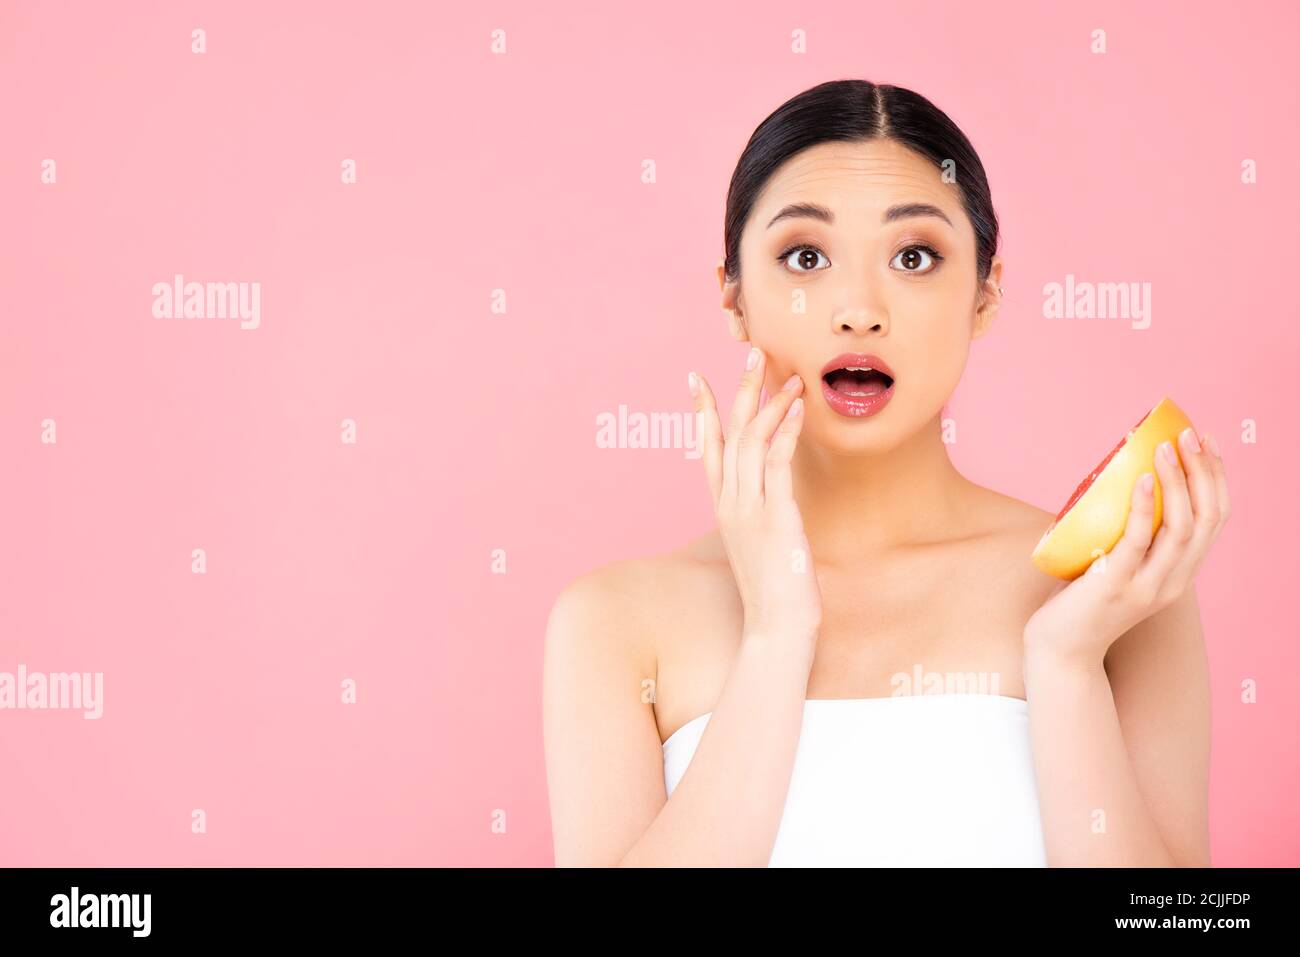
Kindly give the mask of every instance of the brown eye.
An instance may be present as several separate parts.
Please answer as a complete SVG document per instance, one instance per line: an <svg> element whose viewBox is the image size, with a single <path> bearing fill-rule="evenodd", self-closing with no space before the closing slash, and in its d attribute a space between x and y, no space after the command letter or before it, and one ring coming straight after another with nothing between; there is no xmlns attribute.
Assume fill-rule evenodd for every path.
<svg viewBox="0 0 1300 957"><path fill-rule="evenodd" d="M780 258L788 267L797 272L804 272L815 271L818 267L820 260L825 260L828 267L829 262L824 255L814 247L805 245L793 248L782 254Z"/></svg>
<svg viewBox="0 0 1300 957"><path fill-rule="evenodd" d="M932 270L943 257L934 250L924 246L910 246L897 254L891 262L891 266L905 271L916 273L924 273ZM896 262L901 264L895 266Z"/></svg>

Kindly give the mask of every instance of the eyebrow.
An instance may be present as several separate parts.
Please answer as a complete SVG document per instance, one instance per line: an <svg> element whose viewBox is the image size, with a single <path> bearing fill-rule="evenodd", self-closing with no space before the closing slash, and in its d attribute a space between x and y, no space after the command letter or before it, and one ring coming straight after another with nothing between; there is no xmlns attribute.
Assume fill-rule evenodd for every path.
<svg viewBox="0 0 1300 957"><path fill-rule="evenodd" d="M901 219L917 217L937 217L952 227L952 222L941 209L929 203L903 203L889 207L882 216L882 225ZM779 221L791 218L811 218L830 224L834 223L835 217L831 210L818 204L810 203L798 203L785 206L768 224L769 229Z"/></svg>

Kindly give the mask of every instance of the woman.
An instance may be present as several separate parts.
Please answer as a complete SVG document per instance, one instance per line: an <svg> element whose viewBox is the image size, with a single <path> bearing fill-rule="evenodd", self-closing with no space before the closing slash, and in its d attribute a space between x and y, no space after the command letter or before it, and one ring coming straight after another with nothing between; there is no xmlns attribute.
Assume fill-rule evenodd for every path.
<svg viewBox="0 0 1300 957"><path fill-rule="evenodd" d="M984 171L967 138L928 99L897 87L845 80L820 84L785 103L758 127L738 162L729 190L719 280L732 335L754 347L724 425L707 381L689 374L718 529L669 554L617 562L569 583L550 610L544 668L545 743L557 865L1208 865L1209 676L1192 576L1229 514L1224 471L1215 442L1188 429L1172 459L1157 455L1165 518L1153 540L1151 493L1138 481L1126 533L1096 570L1067 585L1036 571L1027 558L1054 515L966 480L949 461L941 430L941 414L965 367L971 340L988 331L1002 298L997 226ZM935 676L978 676L978 693L931 693Z"/></svg>

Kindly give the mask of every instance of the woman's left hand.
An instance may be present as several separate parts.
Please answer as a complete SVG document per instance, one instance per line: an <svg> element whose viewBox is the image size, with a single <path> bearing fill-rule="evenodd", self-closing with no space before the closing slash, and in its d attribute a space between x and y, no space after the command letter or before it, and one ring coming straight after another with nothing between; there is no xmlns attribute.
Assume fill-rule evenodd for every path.
<svg viewBox="0 0 1300 957"><path fill-rule="evenodd" d="M1040 652L1083 666L1100 665L1109 647L1134 625L1173 603L1189 586L1199 566L1230 515L1224 464L1210 435L1199 444L1191 427L1179 436L1183 465L1167 441L1156 452L1156 466L1163 496L1162 525L1152 542L1154 490L1145 490L1150 472L1136 482L1125 532L1110 552L1097 558L1082 576L1062 584L1026 624L1024 634L1025 653Z"/></svg>

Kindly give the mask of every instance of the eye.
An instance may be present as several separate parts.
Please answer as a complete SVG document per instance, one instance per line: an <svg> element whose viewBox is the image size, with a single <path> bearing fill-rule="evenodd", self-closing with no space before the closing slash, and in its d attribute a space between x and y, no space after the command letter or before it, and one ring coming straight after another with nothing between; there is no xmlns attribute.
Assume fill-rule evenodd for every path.
<svg viewBox="0 0 1300 957"><path fill-rule="evenodd" d="M931 247L923 244L915 244L900 251L890 263L891 267L907 272L922 274L933 270L944 257ZM901 259L902 265L895 266Z"/></svg>
<svg viewBox="0 0 1300 957"><path fill-rule="evenodd" d="M780 254L778 261L783 262L796 272L806 272L815 271L818 267L818 259L824 259L829 267L829 260L814 246L804 244L791 247ZM790 257L795 257L795 264L789 263Z"/></svg>

